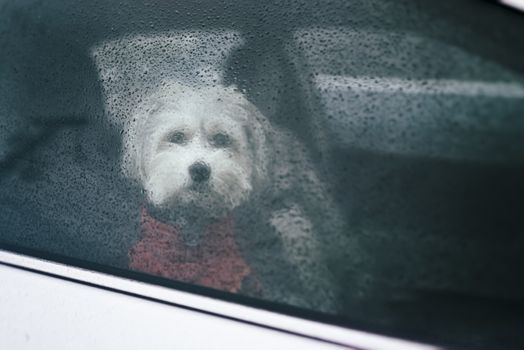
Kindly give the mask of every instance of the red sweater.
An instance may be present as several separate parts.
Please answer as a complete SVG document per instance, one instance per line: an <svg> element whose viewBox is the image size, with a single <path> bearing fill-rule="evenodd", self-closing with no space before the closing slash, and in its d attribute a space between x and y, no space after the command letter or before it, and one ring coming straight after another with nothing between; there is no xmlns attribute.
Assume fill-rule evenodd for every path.
<svg viewBox="0 0 524 350"><path fill-rule="evenodd" d="M242 281L253 272L242 256L234 238L234 223L231 217L208 226L199 244L193 247L185 245L179 235L179 228L166 224L155 219L143 208L141 214L141 222L142 238L129 250L129 265L131 269L173 279L180 281L204 286L231 292L238 292L242 285Z"/></svg>

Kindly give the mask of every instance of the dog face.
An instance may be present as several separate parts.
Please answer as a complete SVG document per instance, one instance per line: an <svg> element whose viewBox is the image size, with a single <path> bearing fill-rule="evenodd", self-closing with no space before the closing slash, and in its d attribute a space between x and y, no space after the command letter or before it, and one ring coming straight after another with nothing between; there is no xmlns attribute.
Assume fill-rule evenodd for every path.
<svg viewBox="0 0 524 350"><path fill-rule="evenodd" d="M248 199L255 186L259 186L266 175L267 156L266 151L266 138L267 124L259 111L240 93L231 88L223 87L209 87L197 89L176 85L164 87L150 96L142 107L138 109L133 119L137 121L134 130L131 129L125 142L125 150L124 165L128 173L138 179L146 194L148 203L167 212L182 208L199 209L207 215L218 217L223 216Z"/></svg>

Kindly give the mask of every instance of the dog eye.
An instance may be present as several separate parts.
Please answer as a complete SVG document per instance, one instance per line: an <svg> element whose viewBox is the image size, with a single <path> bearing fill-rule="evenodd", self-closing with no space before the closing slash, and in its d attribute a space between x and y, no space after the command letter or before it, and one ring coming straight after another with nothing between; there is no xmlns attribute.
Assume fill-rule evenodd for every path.
<svg viewBox="0 0 524 350"><path fill-rule="evenodd" d="M226 147L230 145L231 144L231 140L229 136L226 134L222 133L218 133L214 135L213 135L210 140L211 144L216 147Z"/></svg>
<svg viewBox="0 0 524 350"><path fill-rule="evenodd" d="M186 142L186 135L182 132L178 131L169 135L168 140L168 142L178 144L182 144Z"/></svg>

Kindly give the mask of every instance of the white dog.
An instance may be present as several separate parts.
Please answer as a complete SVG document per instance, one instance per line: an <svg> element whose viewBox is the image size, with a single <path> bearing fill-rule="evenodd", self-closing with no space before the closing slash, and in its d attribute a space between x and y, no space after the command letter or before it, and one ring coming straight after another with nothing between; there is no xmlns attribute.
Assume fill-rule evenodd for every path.
<svg viewBox="0 0 524 350"><path fill-rule="evenodd" d="M240 92L233 87L215 86L190 87L179 83L171 82L163 84L136 108L124 136L123 170L126 175L135 180L144 191L148 210L163 221L182 228L184 242L189 246L198 245L206 226L235 212L238 218L238 239L249 262L260 277L264 286L264 298L325 311L334 311L336 300L336 285L326 265L327 257L336 252L333 247L340 244L341 221L331 200L308 160L304 147L292 136L272 126L257 108Z"/></svg>

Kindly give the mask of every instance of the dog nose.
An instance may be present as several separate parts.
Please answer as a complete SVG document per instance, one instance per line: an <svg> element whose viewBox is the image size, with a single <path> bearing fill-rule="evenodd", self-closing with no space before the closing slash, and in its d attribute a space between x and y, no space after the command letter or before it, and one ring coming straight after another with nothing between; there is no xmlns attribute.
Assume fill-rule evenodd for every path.
<svg viewBox="0 0 524 350"><path fill-rule="evenodd" d="M196 162L189 167L189 173L191 177L194 182L204 182L208 180L210 176L211 172L210 166L205 163L201 162Z"/></svg>

